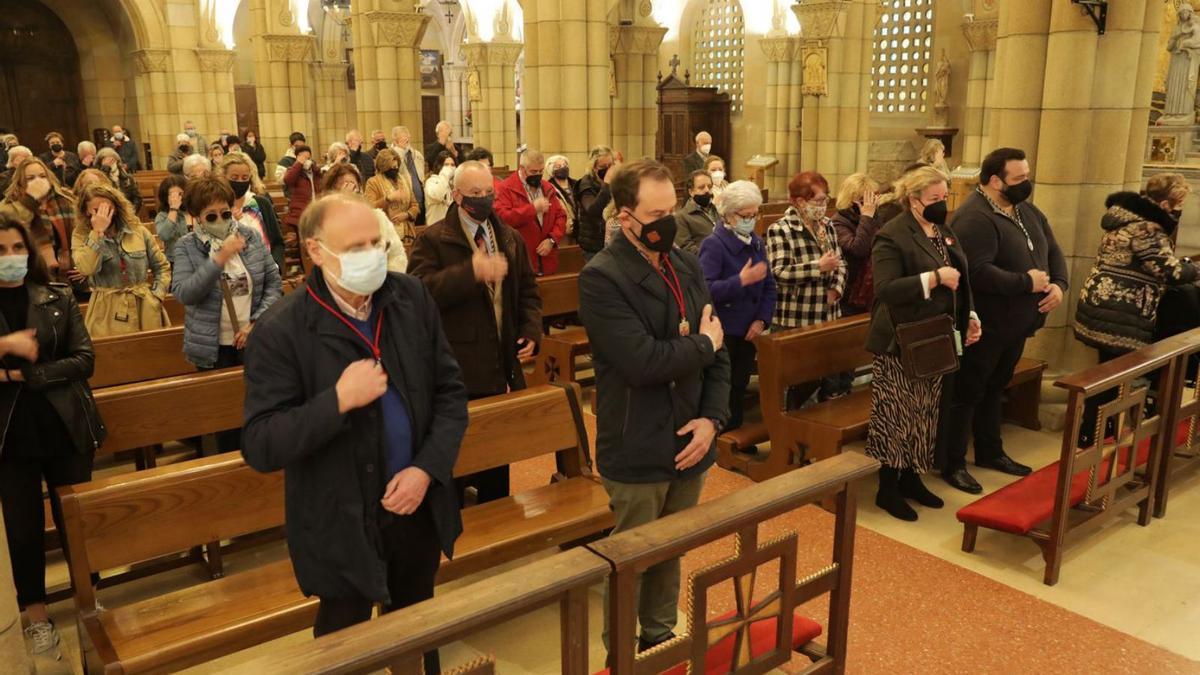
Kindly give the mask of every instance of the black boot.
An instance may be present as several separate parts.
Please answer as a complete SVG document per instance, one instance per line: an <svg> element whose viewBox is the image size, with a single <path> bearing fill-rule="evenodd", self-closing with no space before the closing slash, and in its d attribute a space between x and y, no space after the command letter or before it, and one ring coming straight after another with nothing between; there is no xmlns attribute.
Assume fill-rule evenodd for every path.
<svg viewBox="0 0 1200 675"><path fill-rule="evenodd" d="M916 521L918 517L914 509L908 505L900 493L899 484L899 472L893 467L882 465L879 472L879 487L875 501L876 505L898 519L906 521Z"/></svg>
<svg viewBox="0 0 1200 675"><path fill-rule="evenodd" d="M923 506L936 509L944 506L944 501L924 486L918 473L910 469L900 471L899 482L899 490L901 495L906 498L911 499Z"/></svg>

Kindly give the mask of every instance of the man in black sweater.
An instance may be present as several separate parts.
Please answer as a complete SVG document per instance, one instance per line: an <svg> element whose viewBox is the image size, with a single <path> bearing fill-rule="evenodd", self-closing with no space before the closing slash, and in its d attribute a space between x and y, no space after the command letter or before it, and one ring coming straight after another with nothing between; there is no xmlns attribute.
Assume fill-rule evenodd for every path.
<svg viewBox="0 0 1200 675"><path fill-rule="evenodd" d="M988 154L981 164L980 184L955 213L950 223L967 255L975 307L984 328L981 341L964 350L949 402L942 406L941 444L944 448L943 478L953 487L977 495L983 489L965 468L967 437L974 435L975 465L1018 476L1028 475L1031 468L1016 462L1004 452L1000 426L1004 391L1022 354L1026 340L1045 324L1046 316L1061 304L1069 282L1065 259L1045 215L1028 200L1033 190L1029 164L1022 149L1000 148Z"/></svg>
<svg viewBox="0 0 1200 675"><path fill-rule="evenodd" d="M657 162L641 159L618 170L611 180L612 198L622 227L609 246L597 253L580 274L580 315L589 335L594 356L597 398L596 461L615 516L614 534L694 506L699 499L705 473L715 460L715 439L727 420L731 362L723 345L724 336L697 258L673 246L676 228L674 183L668 170ZM677 559L648 568L639 581L639 649L643 651L674 637L681 567ZM611 645L611 649L629 650L633 645Z"/></svg>

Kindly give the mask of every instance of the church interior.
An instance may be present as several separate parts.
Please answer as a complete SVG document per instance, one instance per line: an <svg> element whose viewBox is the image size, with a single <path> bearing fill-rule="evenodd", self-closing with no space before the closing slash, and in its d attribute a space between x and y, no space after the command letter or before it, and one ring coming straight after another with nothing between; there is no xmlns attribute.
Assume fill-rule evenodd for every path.
<svg viewBox="0 0 1200 675"><path fill-rule="evenodd" d="M712 186L750 180L762 195L757 238L795 209L794 176L814 170L827 179L830 214L840 186L857 175L884 189L922 164L944 172L949 219L982 190L988 156L999 147L1023 150L1037 205L1065 261L1064 297L1026 342L1003 393L1003 447L1029 476L968 465L981 491L956 490L931 471L924 481L946 504L906 523L877 505L877 463L867 448L871 394L870 313L760 335L743 426L718 435L698 506L618 534L596 464L599 362L581 325L580 276L592 255L571 239L555 242L559 271L536 279L546 331L539 352L521 362L529 390L473 401L459 460L473 470L511 467L510 497L465 508L457 556L442 561L434 598L314 640L317 599L300 594L284 536L284 475L252 472L237 452L211 455L212 436L242 427L243 370L198 370L182 360L184 309L159 331L96 338L90 392L107 426L90 481L59 490L66 532L56 526L45 486L46 605L59 643L35 655L4 550L0 550L0 671L50 673L421 673L422 654L436 648L448 673L1200 673L1200 398L1194 377L1200 356L1200 285L1192 278L1188 300L1158 310L1182 329L1110 360L1077 336L1077 310L1107 236L1102 224L1115 192L1145 193L1150 176L1169 174L1200 190L1200 20L1187 0L0 0L0 131L42 156L54 132L69 151L82 141L111 147L115 124L135 148L142 222L165 208L161 187L182 137L202 149L251 132L267 155L264 183L281 215L289 206L276 164L302 133L315 163L336 163L334 146L348 141L391 143L400 125L415 148L489 149L496 181L527 169L525 151L563 158L574 179L595 169L598 145L625 163L649 157L670 169L681 206L691 201L690 157L700 152ZM638 574L682 555L677 618L672 639L635 654ZM1200 198L1183 202L1170 244L1179 260L1200 254ZM846 396L796 403L788 392L844 372ZM289 242L282 274L285 300L312 262ZM1075 443L1091 423L1105 442Z"/></svg>

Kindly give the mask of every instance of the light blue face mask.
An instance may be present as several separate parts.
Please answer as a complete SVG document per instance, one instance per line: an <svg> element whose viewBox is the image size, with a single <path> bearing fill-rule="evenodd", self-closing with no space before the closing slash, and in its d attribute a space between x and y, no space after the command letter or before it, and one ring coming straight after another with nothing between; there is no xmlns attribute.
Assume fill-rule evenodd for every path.
<svg viewBox="0 0 1200 675"><path fill-rule="evenodd" d="M754 232L757 219L756 217L747 219L745 218L737 217L733 222L733 228L736 233L744 237L749 236Z"/></svg>
<svg viewBox="0 0 1200 675"><path fill-rule="evenodd" d="M346 290L359 295L371 295L383 285L387 275L387 253L382 247L374 247L362 250L351 251L335 254L326 247L323 242L319 242L322 248L330 255L338 259L341 264L341 275L334 278L335 282Z"/></svg>
<svg viewBox="0 0 1200 675"><path fill-rule="evenodd" d="M28 255L16 255L0 256L0 282L9 283L23 281L27 274L28 270Z"/></svg>

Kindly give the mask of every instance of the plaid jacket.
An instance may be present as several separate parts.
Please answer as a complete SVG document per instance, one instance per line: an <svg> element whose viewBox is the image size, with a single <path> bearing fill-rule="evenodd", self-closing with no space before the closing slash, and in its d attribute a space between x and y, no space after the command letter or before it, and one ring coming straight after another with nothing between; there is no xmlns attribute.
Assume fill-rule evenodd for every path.
<svg viewBox="0 0 1200 675"><path fill-rule="evenodd" d="M840 318L841 314L839 303L830 304L827 300L827 290L835 290L840 296L844 291L847 272L845 259L841 258L839 266L831 273L821 273L817 263L825 252L831 250L842 256L835 229L828 218L822 219L819 231L824 235L816 236L805 227L797 210L790 206L781 219L769 227L767 237L768 256L777 287L777 299L772 326L778 328L791 328L812 325Z"/></svg>

